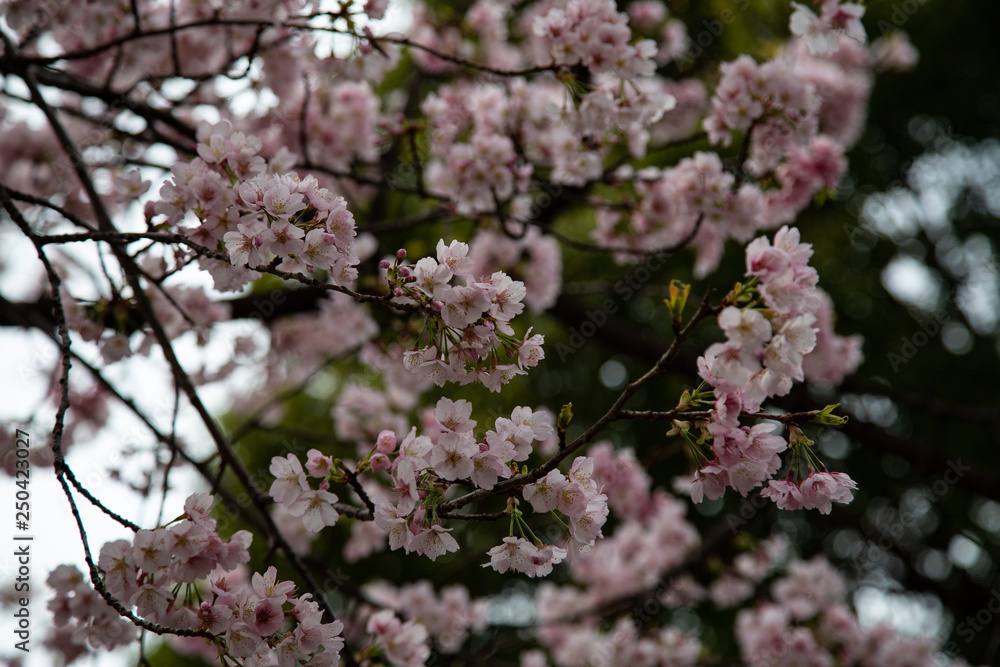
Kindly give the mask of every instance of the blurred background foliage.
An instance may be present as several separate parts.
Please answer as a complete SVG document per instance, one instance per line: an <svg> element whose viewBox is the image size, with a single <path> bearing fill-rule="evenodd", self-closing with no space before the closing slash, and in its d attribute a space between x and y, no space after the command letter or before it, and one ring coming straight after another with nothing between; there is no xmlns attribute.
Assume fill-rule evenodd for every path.
<svg viewBox="0 0 1000 667"><path fill-rule="evenodd" d="M904 30L920 53L920 63L909 73L877 77L865 134L849 155L850 169L836 194L801 214L796 224L813 247L821 285L835 301L840 335L863 334L865 361L857 374L838 388L801 387L773 405L793 412L839 402L851 421L841 429L810 429L831 469L847 471L859 484L855 501L829 514L777 511L771 503L739 517L745 501L730 489L724 499L692 507L687 516L704 532L728 522L738 528L716 555L693 572L704 583L738 552L778 530L788 535L803 558L823 552L848 576L862 621L888 620L904 632L938 635L950 650L978 665L1000 661L1000 617L976 633L958 633L955 628L984 608L1000 586L996 559L1000 549L1000 340L997 329L1000 295L996 250L1000 236L1000 50L996 36L1000 4L986 0L872 0L863 19L872 40L891 27ZM604 412L625 383L643 373L673 337L663 300L670 278L690 280L691 253L668 258L628 300L614 285L637 271L600 255L564 247L564 292L556 308L532 322L546 337L547 359L498 395L475 388L433 390L430 395L461 395L475 404L480 433L517 405L558 407L571 401L575 416L570 439ZM493 606L492 618L515 625L530 623L530 608L514 603L529 581L479 568L498 533L492 524L457 526L463 549L436 562L387 551L348 565L340 554L350 531L346 521L314 543L312 558L333 601L340 606L350 604L335 582L356 586L374 579L466 584L473 595L507 594L507 604ZM349 382L371 382L359 366L333 365L291 402L277 428L249 431L237 448L266 486L271 456L317 447L329 455L356 456L333 437L332 399ZM788 2L736 0L672 1L668 8L696 35L726 8L739 16L698 58L697 73L711 84L717 64L749 51L762 60L787 33ZM691 470L683 446L665 436L663 424L621 421L603 434L617 446L633 448L656 483L670 487L672 479ZM638 392L629 407L668 410L695 380L694 360L720 333L707 322L686 345L674 371ZM703 642L726 661L739 659L731 634L734 613L705 606L671 619L684 626L699 626ZM461 220L380 236L382 254L406 246L415 258L432 248L436 238L467 235L475 221ZM483 661L515 665L506 628L495 628L485 644L469 644L459 657L434 657L451 665ZM710 287L717 301L744 273L742 251L730 244L719 271L693 286L692 303ZM592 218L582 206L559 212L555 227L575 239L586 239ZM572 335L610 297L619 307L595 336L577 346ZM398 193L376 207L385 220L413 212L419 201ZM409 63L386 86L403 83L431 91L441 80L419 79ZM194 664L161 648L153 664ZM442 13L460 15L454 2L431 2ZM502 510L502 499L493 499L472 511ZM255 562L266 555L267 543L255 540ZM226 425L233 429L248 417L231 414ZM564 581L567 568L556 568L551 580ZM372 313L389 326L388 314ZM708 147L696 142L685 151Z"/></svg>

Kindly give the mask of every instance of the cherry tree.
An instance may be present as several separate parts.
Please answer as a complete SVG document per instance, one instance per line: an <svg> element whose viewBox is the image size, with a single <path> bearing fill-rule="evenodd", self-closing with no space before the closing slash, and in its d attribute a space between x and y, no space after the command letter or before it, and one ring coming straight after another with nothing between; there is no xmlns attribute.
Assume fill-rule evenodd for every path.
<svg viewBox="0 0 1000 667"><path fill-rule="evenodd" d="M875 74L912 67L917 55L901 32L868 41L862 5L833 0L788 6L771 37L721 61L665 2L592 0L407 4L403 30L386 18L387 1L73 2L5 0L3 7L0 195L6 220L34 249L38 302L9 307L10 317L47 333L58 350L48 395L52 418L20 426L39 434L25 459L14 451L14 425L4 437L6 473L51 467L76 518L85 557L50 572L52 627L45 641L67 661L164 636L174 651L226 665L455 664L488 656L523 665L931 665L944 658L937 641L861 624L848 600L846 576L821 556L806 559L780 534L744 532L733 513L709 531L690 519L696 505L726 497L751 499L755 509L831 515L853 500L858 485L814 441L847 421L837 404L785 402L796 385L836 387L863 362L861 336L840 334L800 213L834 194L864 123ZM113 426L108 406L129 410L152 442L141 477L147 503L160 502L160 521L140 526L116 497L98 497L73 473L73 445ZM574 412L567 387L538 391L553 369L572 366L591 338L614 344L646 362L599 411ZM139 384L116 372L143 357L163 369L175 401L156 415L143 405ZM665 324L651 345L613 327L613 314L644 294L659 295L653 317ZM92 505L119 524L127 536L102 544L89 540L79 506ZM528 586L531 609L511 627L496 620L510 581ZM564 285L607 278L596 307L567 313ZM656 427L657 441L624 445L619 433L640 424ZM200 482L177 504L172 470L193 470ZM716 272L734 254L743 270L723 285ZM226 412L211 412L204 396L224 391ZM725 610L726 626L707 626L704 609Z"/></svg>

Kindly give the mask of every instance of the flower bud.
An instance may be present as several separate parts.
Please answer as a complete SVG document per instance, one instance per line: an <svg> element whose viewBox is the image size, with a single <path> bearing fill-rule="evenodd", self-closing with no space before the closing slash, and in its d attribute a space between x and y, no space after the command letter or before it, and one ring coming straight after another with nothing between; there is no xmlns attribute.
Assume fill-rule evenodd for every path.
<svg viewBox="0 0 1000 667"><path fill-rule="evenodd" d="M395 450L397 442L395 434L389 430L383 430L378 436L376 444L376 449L379 453L387 455Z"/></svg>
<svg viewBox="0 0 1000 667"><path fill-rule="evenodd" d="M305 467L310 476L316 478L323 478L330 472L333 466L333 462L332 458L324 455L317 449L310 449L308 452L308 458Z"/></svg>

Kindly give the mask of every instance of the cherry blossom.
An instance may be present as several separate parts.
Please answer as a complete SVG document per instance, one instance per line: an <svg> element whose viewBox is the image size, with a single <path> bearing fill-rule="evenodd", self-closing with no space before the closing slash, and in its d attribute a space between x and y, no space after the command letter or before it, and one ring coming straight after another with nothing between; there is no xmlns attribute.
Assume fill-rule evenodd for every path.
<svg viewBox="0 0 1000 667"><path fill-rule="evenodd" d="M503 573L510 569L534 576L536 569L534 560L539 554L538 548L523 538L505 537L502 544L496 546L489 550L490 560L484 567L490 566L498 572Z"/></svg>
<svg viewBox="0 0 1000 667"><path fill-rule="evenodd" d="M457 551L459 547L458 543L449 533L450 529L445 529L441 525L435 524L414 535L405 546L406 550L427 556L432 561L449 552Z"/></svg>

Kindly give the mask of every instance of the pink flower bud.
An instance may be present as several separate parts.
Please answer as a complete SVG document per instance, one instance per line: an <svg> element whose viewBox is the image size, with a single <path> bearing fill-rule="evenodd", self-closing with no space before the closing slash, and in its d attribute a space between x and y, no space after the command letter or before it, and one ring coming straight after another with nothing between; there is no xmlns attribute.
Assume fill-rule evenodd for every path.
<svg viewBox="0 0 1000 667"><path fill-rule="evenodd" d="M378 436L376 444L376 450L382 454L390 454L395 450L397 442L395 434L389 430L383 430Z"/></svg>
<svg viewBox="0 0 1000 667"><path fill-rule="evenodd" d="M379 265L381 269L388 269L391 265L391 263L386 259L382 259Z"/></svg>
<svg viewBox="0 0 1000 667"><path fill-rule="evenodd" d="M439 311L443 310L443 308L444 304L440 301L436 300L432 302L432 307L434 310Z"/></svg>
<svg viewBox="0 0 1000 667"><path fill-rule="evenodd" d="M316 478L323 478L331 471L333 464L332 458L324 455L318 450L314 449L310 449L308 453L308 458L305 467L310 476Z"/></svg>
<svg viewBox="0 0 1000 667"><path fill-rule="evenodd" d="M404 292L401 288L397 287L394 291L394 295L397 297L401 297L404 296Z"/></svg>
<svg viewBox="0 0 1000 667"><path fill-rule="evenodd" d="M375 453L370 459L371 470L386 470L391 468L391 463L388 457L384 454L380 453Z"/></svg>
<svg viewBox="0 0 1000 667"><path fill-rule="evenodd" d="M405 249L399 249L396 254L397 261L398 260L403 260L407 257L407 253Z"/></svg>
<svg viewBox="0 0 1000 667"><path fill-rule="evenodd" d="M400 267L399 272L400 275L407 278L412 276L412 271L408 266Z"/></svg>

